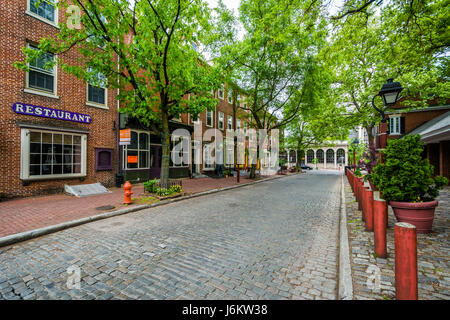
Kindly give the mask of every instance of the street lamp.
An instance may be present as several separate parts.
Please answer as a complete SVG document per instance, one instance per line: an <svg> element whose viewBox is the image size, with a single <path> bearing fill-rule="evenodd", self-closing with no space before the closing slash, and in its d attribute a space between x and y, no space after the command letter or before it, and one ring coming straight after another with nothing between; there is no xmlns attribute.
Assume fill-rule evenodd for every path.
<svg viewBox="0 0 450 320"><path fill-rule="evenodd" d="M352 142L353 150L353 154L354 162L353 160L354 164L353 162L354 168L354 172L356 172L356 159L355 152L357 147L359 143L359 141L356 137Z"/></svg>
<svg viewBox="0 0 450 320"><path fill-rule="evenodd" d="M385 106L393 105L398 101L399 95L403 88L399 82L393 82L393 78L389 78L386 83L382 86L381 90L373 97L372 101L372 105L375 110L382 116L380 127L380 150L386 149L386 145L387 139L386 134L387 130L386 117L383 109L377 108L374 102L375 98L378 96L382 97ZM383 164L384 160L382 153L380 151L381 157L381 161Z"/></svg>

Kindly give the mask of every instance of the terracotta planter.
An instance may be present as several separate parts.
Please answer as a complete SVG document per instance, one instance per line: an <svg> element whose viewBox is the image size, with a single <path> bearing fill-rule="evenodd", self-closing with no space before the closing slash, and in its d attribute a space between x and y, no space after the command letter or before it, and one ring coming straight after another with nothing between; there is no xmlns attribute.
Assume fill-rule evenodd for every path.
<svg viewBox="0 0 450 320"><path fill-rule="evenodd" d="M438 204L438 200L430 201L429 202L415 203L392 201L388 201L392 208L396 217L397 221L402 222L406 222L411 224L415 226L417 233L427 233L431 232L434 216L435 209Z"/></svg>

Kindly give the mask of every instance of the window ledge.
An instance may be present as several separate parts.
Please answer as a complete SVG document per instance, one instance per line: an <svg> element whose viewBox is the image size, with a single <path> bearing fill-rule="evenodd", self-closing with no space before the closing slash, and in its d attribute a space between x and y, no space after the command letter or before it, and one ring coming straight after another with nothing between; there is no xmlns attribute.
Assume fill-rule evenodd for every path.
<svg viewBox="0 0 450 320"><path fill-rule="evenodd" d="M32 176L25 178L21 178L21 180L27 181L46 180L61 179L59 180L67 179L80 178L88 176L85 174L58 174L56 175L46 175L36 176Z"/></svg>
<svg viewBox="0 0 450 320"><path fill-rule="evenodd" d="M53 22L38 15L28 10L26 10L25 13L26 14L43 22L47 24L52 26L57 29L60 29L57 23Z"/></svg>
<svg viewBox="0 0 450 320"><path fill-rule="evenodd" d="M99 104L92 102L87 101L86 104L88 106L102 109L109 110L109 107L106 105Z"/></svg>
<svg viewBox="0 0 450 320"><path fill-rule="evenodd" d="M29 88L25 88L24 91L26 93L38 95L55 99L59 99L59 96L58 96L54 94Z"/></svg>

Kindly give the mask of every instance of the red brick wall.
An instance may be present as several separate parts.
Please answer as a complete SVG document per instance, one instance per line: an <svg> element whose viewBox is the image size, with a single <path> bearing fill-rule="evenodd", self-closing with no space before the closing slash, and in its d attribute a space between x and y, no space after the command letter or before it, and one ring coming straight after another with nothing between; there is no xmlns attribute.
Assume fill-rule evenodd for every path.
<svg viewBox="0 0 450 320"><path fill-rule="evenodd" d="M206 126L206 110L200 114L199 119L202 123L202 135L204 135L205 131L209 129L218 129L221 131L224 138L226 137L228 116L229 115L233 116L233 105L229 103L227 99L228 95L228 90L225 84L224 95L223 99L219 98L218 91L215 92L215 97L218 101L214 113L213 122L213 126L211 127ZM244 110L237 108L237 118L241 120L241 124L240 125L242 129L244 125L244 119L246 119L245 112ZM224 130L219 129L219 111L224 113ZM235 123L233 119L233 129L235 129ZM200 167L201 170L203 170L203 163ZM194 140L194 135L192 137ZM192 124L192 122L189 123Z"/></svg>
<svg viewBox="0 0 450 320"><path fill-rule="evenodd" d="M4 197L27 196L60 190L66 184L77 184L82 182L78 179L51 180L30 182L28 186L22 186L20 179L20 152L21 148L20 129L15 121L21 121L57 127L64 127L84 129L89 130L87 145L87 175L85 183L98 181L108 186L113 185L116 168L116 131L113 127L113 123L117 120L117 104L115 91L109 90L107 103L109 110L86 106L86 93L87 87L85 83L63 72L59 66L57 70L57 93L59 99L50 98L24 92L25 84L25 73L14 68L12 64L16 61L23 61L24 57L21 48L27 45L27 41L37 43L42 37L55 35L58 29L48 24L26 14L27 0L7 0L2 2L0 9L1 16L0 23L0 71L1 75L0 84L2 95L0 126L0 192ZM22 115L13 112L12 108L13 102L18 102L86 114L92 116L92 122L87 124ZM113 156L113 171L95 171L95 151L97 147L114 149ZM75 64L79 56L76 50L72 50L60 57L66 61ZM61 21L62 14L60 12L59 17Z"/></svg>

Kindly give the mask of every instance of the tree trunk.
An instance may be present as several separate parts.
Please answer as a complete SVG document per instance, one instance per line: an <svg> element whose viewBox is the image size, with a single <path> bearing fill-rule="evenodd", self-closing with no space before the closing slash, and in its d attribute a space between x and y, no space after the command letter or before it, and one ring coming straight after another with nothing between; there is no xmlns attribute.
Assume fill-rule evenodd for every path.
<svg viewBox="0 0 450 320"><path fill-rule="evenodd" d="M170 136L168 116L165 112L162 112L162 160L161 164L160 183L163 186L167 187L169 179L169 168L170 146Z"/></svg>

